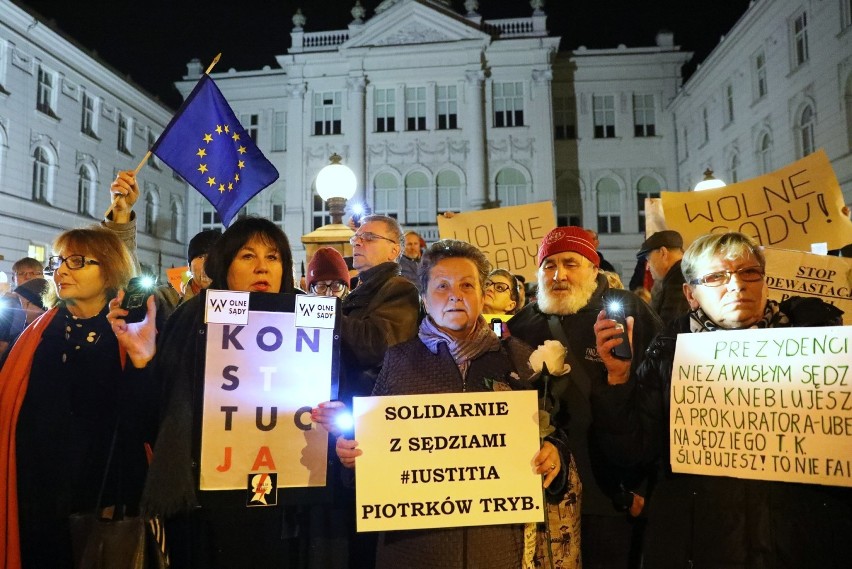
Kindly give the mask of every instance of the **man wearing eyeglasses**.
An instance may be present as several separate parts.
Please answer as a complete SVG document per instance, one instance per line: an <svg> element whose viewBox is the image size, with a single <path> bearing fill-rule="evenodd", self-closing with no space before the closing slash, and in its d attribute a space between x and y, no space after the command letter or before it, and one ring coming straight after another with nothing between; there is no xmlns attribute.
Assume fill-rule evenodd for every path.
<svg viewBox="0 0 852 569"><path fill-rule="evenodd" d="M651 292L651 307L665 324L676 317L686 313L689 307L683 292L683 285L685 281L681 269L681 262L683 255L683 238L677 231L668 230L653 233L641 246L636 259L645 259L655 283Z"/></svg>
<svg viewBox="0 0 852 569"><path fill-rule="evenodd" d="M13 279L13 284L16 288L30 280L37 278L43 278L43 264L36 259L29 257L24 257L14 263L12 267Z"/></svg>

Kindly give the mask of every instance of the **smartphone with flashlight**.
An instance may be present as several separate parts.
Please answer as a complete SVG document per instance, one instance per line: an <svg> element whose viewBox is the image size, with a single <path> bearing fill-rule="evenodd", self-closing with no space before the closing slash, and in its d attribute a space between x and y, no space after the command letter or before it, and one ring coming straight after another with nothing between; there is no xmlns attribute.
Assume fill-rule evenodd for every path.
<svg viewBox="0 0 852 569"><path fill-rule="evenodd" d="M616 336L622 339L622 343L614 347L611 352L612 356L620 359L627 360L632 359L632 352L627 331L626 317L623 302L616 300L611 300L607 302L606 309L607 317L617 322L622 327L622 331L620 335Z"/></svg>
<svg viewBox="0 0 852 569"><path fill-rule="evenodd" d="M496 334L498 338L502 338L502 329L503 321L498 318L492 318L491 323L492 331Z"/></svg>
<svg viewBox="0 0 852 569"><path fill-rule="evenodd" d="M124 297L120 306L123 309L128 310L128 315L123 319L129 323L139 322L144 319L147 313L147 298L152 294L154 286L153 279L146 276L139 276L131 278L125 291Z"/></svg>

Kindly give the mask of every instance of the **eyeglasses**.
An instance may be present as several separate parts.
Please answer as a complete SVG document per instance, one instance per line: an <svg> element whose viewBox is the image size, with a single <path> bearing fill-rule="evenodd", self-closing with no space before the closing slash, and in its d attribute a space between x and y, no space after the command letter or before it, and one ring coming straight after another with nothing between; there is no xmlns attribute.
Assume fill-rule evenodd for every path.
<svg viewBox="0 0 852 569"><path fill-rule="evenodd" d="M338 293L344 290L346 285L340 281L336 281L330 284L322 283L316 283L312 285L313 291L321 295L326 294L329 290L333 293Z"/></svg>
<svg viewBox="0 0 852 569"><path fill-rule="evenodd" d="M77 270L82 268L86 265L100 265L98 261L92 259L88 259L82 255L71 255L67 257L55 256L48 257L48 265L44 268L45 272L51 273L59 269L64 262L70 270Z"/></svg>
<svg viewBox="0 0 852 569"><path fill-rule="evenodd" d="M43 276L43 271L26 271L16 272L15 275L20 278L27 278L29 279Z"/></svg>
<svg viewBox="0 0 852 569"><path fill-rule="evenodd" d="M509 284L501 283L500 282L486 281L485 286L486 291L489 287L493 287L498 293L504 293L509 291L511 287Z"/></svg>
<svg viewBox="0 0 852 569"><path fill-rule="evenodd" d="M763 279L765 272L761 267L743 267L734 271L730 271L726 270L709 273L701 277L696 278L689 281L689 285L702 285L710 287L719 287L727 284L733 275L737 275L738 279L745 282L756 282Z"/></svg>
<svg viewBox="0 0 852 569"><path fill-rule="evenodd" d="M349 240L350 244L353 245L360 239L364 242L370 243L379 240L385 240L395 244L399 244L395 240L379 235L375 233L364 231L366 232L358 233L354 234Z"/></svg>

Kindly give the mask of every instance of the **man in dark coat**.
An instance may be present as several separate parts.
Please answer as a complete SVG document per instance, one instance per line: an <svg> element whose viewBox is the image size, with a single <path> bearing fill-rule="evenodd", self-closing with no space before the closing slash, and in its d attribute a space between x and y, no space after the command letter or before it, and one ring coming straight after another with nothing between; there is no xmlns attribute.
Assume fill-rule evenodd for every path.
<svg viewBox="0 0 852 569"><path fill-rule="evenodd" d="M590 234L582 228L572 226L553 229L543 240L538 253L538 298L510 319L507 325L512 335L535 347L547 340L558 340L568 348L567 360L572 368L567 380L554 382L554 389L557 405L553 415L554 424L567 433L583 486L582 509L582 557L585 566L626 568L633 540L633 523L625 512L629 509L635 516L641 509L641 499L632 493L641 494L642 472L619 468L604 458L604 452L593 443L590 398L597 392L606 388L606 369L596 350L594 325L600 311L611 302L620 302L626 314L633 318L633 366L637 365L651 340L662 324L645 302L628 291L609 288L605 277L598 272L599 257Z"/></svg>
<svg viewBox="0 0 852 569"><path fill-rule="evenodd" d="M684 279L681 269L681 260L683 256L683 239L677 231L665 230L652 234L640 247L637 257L646 259L648 267L654 280L655 284L651 292L651 307L665 324L673 319L689 311L689 307L683 291Z"/></svg>

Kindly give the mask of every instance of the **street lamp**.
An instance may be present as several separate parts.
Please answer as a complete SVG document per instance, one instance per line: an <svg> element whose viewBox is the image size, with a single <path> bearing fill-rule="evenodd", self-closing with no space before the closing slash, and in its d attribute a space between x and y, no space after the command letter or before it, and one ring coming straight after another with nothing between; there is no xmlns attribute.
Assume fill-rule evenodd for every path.
<svg viewBox="0 0 852 569"><path fill-rule="evenodd" d="M707 168L704 173L704 178L694 186L694 191L699 191L715 189L726 186L725 182L715 177L714 177L712 169Z"/></svg>
<svg viewBox="0 0 852 569"><path fill-rule="evenodd" d="M329 159L330 164L320 170L315 181L317 193L327 204L329 213L332 219L332 224L341 224L345 206L347 200L352 198L356 191L357 181L354 172L348 167L341 163L342 157L335 152Z"/></svg>

